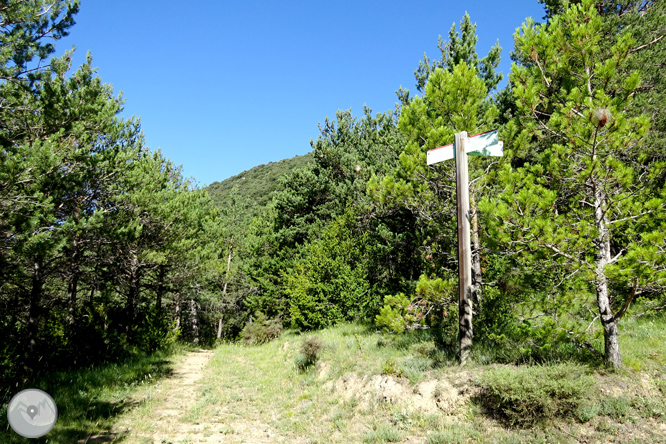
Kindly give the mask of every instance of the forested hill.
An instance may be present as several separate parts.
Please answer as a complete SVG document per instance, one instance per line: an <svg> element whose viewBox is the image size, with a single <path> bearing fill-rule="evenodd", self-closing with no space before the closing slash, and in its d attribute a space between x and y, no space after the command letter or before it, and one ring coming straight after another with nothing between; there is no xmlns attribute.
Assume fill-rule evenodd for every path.
<svg viewBox="0 0 666 444"><path fill-rule="evenodd" d="M308 153L304 155L256 166L237 175L219 182L215 182L204 188L218 207L222 208L230 203L234 188L236 188L238 196L242 201L248 202L250 208L256 208L264 206L268 203L273 193L281 188L279 178L311 163L313 158L312 153Z"/></svg>

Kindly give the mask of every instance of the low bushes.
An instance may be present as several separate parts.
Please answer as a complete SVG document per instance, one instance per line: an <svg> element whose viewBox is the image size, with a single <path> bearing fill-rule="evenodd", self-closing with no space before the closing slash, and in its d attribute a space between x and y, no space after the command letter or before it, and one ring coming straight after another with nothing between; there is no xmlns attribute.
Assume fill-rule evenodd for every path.
<svg viewBox="0 0 666 444"><path fill-rule="evenodd" d="M262 312L256 312L254 320L246 324L241 333L241 338L246 344L255 345L266 343L279 337L283 331L282 323L277 319L268 319Z"/></svg>
<svg viewBox="0 0 666 444"><path fill-rule="evenodd" d="M321 340L316 335L308 338L302 343L300 351L295 357L295 366L301 371L305 371L314 365L319 358L319 355L323 347Z"/></svg>
<svg viewBox="0 0 666 444"><path fill-rule="evenodd" d="M513 426L527 427L546 418L562 417L573 414L584 405L595 384L594 378L586 373L585 367L572 364L559 364L546 366L534 366L519 368L502 367L489 369L480 376L478 383L482 390L475 400L500 419Z"/></svg>

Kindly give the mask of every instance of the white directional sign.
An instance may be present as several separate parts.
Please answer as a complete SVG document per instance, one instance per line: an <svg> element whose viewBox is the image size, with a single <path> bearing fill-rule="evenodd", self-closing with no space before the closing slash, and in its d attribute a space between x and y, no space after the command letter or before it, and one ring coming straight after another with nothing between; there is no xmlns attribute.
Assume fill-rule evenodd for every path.
<svg viewBox="0 0 666 444"><path fill-rule="evenodd" d="M494 130L469 137L467 140L465 151L469 156L503 156L503 142L498 140L498 130ZM454 148L452 144L427 151L427 164L430 165L454 158Z"/></svg>

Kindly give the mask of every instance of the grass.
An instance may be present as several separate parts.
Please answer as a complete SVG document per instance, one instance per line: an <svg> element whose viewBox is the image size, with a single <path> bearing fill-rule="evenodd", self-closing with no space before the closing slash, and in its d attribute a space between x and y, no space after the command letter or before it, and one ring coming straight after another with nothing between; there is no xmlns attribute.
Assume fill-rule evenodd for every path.
<svg viewBox="0 0 666 444"><path fill-rule="evenodd" d="M157 381L172 374L172 359L186 349L182 346L174 346L170 349L159 351L151 355L139 355L119 363L101 365L90 368L51 374L37 381L31 388L40 388L52 396L58 408L58 419L53 429L45 437L29 441L34 443L65 444L76 443L78 440L111 430L114 423L119 416L127 414L138 408L144 401L140 401L143 392ZM19 436L10 429L7 420L7 404L3 404L0 414L0 443L26 443L26 439ZM113 438L122 440L122 432ZM16 388L17 392L24 388Z"/></svg>
<svg viewBox="0 0 666 444"><path fill-rule="evenodd" d="M622 324L620 342L625 362L634 363L618 373L576 362L544 363L539 366L487 364L482 360L460 369L449 352L437 351L426 331L400 336L386 334L356 325L342 325L313 333L285 332L279 339L262 345L221 344L191 392L193 403L177 415L169 427L198 427L197 435L180 434L173 442L199 442L207 438L229 443L277 441L304 443L499 443L666 442L666 321L662 319L626 320ZM153 421L163 407L158 395L151 401L152 381L169 376L174 358L170 355L157 355L93 372L54 376L41 387L54 396L58 405L66 406L48 442L66 443L121 426L150 435ZM491 384L501 393L503 383L515 390L514 397L494 408L474 400ZM533 414L537 421L504 421L496 413L503 408L527 417ZM120 432L112 442L141 442ZM541 378L542 393L528 388L528 382ZM0 442L22 442L4 431L0 433ZM311 354L305 366L302 355ZM576 375L585 377L576 384Z"/></svg>
<svg viewBox="0 0 666 444"><path fill-rule="evenodd" d="M216 394L215 401L201 407L200 415L206 417L225 412L224 427L235 430L264 428L284 438L287 442L368 443L410 442L421 443L459 442L518 443L574 443L581 439L591 442L604 441L610 436L617 442L632 442L629 437L640 436L646 442L660 442L661 425L666 428L662 407L659 380L651 377L648 391L636 385L637 373L631 368L623 372L613 373L579 364L544 364L540 367L472 364L469 368L460 369L449 355L438 353L427 333L419 332L403 336L388 335L356 325L341 325L314 333L285 332L278 340L259 346L224 344L217 349L203 385ZM522 398L517 396L516 410L526 415L537 414L529 409L545 407L538 421L527 421L516 429L496 419L496 414L472 401L475 393L481 393L481 376L494 369L506 371L505 383L517 372L524 371L526 378L541 376L551 384L539 397L554 395L557 402L527 397L532 404L520 405ZM666 350L666 328L662 329L663 323L655 322L645 327L643 321L630 324L625 332L631 337L654 336L661 340L649 354L639 348L625 352L625 356L635 356L643 368L662 372L654 359ZM447 401L447 396L456 396L463 401L462 405L438 403L439 408L428 410L411 402L428 396ZM320 343L315 365L299 366L304 345L314 339ZM417 392L433 381L441 382L432 391L421 397ZM395 397L377 395L396 387L400 388ZM578 383L567 383L571 372L583 377ZM618 396L624 385L626 396ZM602 392L599 388L608 387L609 393Z"/></svg>

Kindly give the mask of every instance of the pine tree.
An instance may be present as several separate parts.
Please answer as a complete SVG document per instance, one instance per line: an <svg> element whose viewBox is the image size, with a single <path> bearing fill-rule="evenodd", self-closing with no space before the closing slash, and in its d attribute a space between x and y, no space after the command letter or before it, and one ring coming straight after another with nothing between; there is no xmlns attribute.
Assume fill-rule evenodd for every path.
<svg viewBox="0 0 666 444"><path fill-rule="evenodd" d="M500 63L501 48L498 41L484 58L479 59L476 50L476 46L478 39L476 35L476 24L472 24L469 16L466 12L459 25L460 32L457 32L455 22L451 27L448 40L444 40L439 36L438 47L441 53L440 59L433 61L424 54L424 60L419 62L419 66L415 73L417 91L425 93L425 86L431 74L435 72L438 67L451 72L459 63L464 63L468 66L476 69L483 81L488 92L495 90L498 84L502 79L502 74L495 71Z"/></svg>
<svg viewBox="0 0 666 444"><path fill-rule="evenodd" d="M565 267L569 272L591 283L603 331L605 349L604 361L615 369L622 365L618 337L618 322L631 302L633 295L613 289L627 284L626 276L631 275L644 282L654 279L655 275L635 275L637 262L657 253L651 246L655 235L663 234L664 188L656 189L650 185L663 169L663 163L648 160L642 149L649 123L645 116L631 117L628 112L632 98L640 82L639 73L624 73L634 40L628 32L622 33L607 51L602 44L603 21L597 11L595 2L586 0L577 5L566 4L564 12L553 17L547 25L537 25L529 19L515 35L516 51L525 64L513 66L511 78L523 128L513 147L522 152L529 146L532 150L528 161L514 168L506 161L499 177L505 188L497 199L487 199L483 208L493 215L494 226L492 234L526 261L539 261L539 267Z"/></svg>

